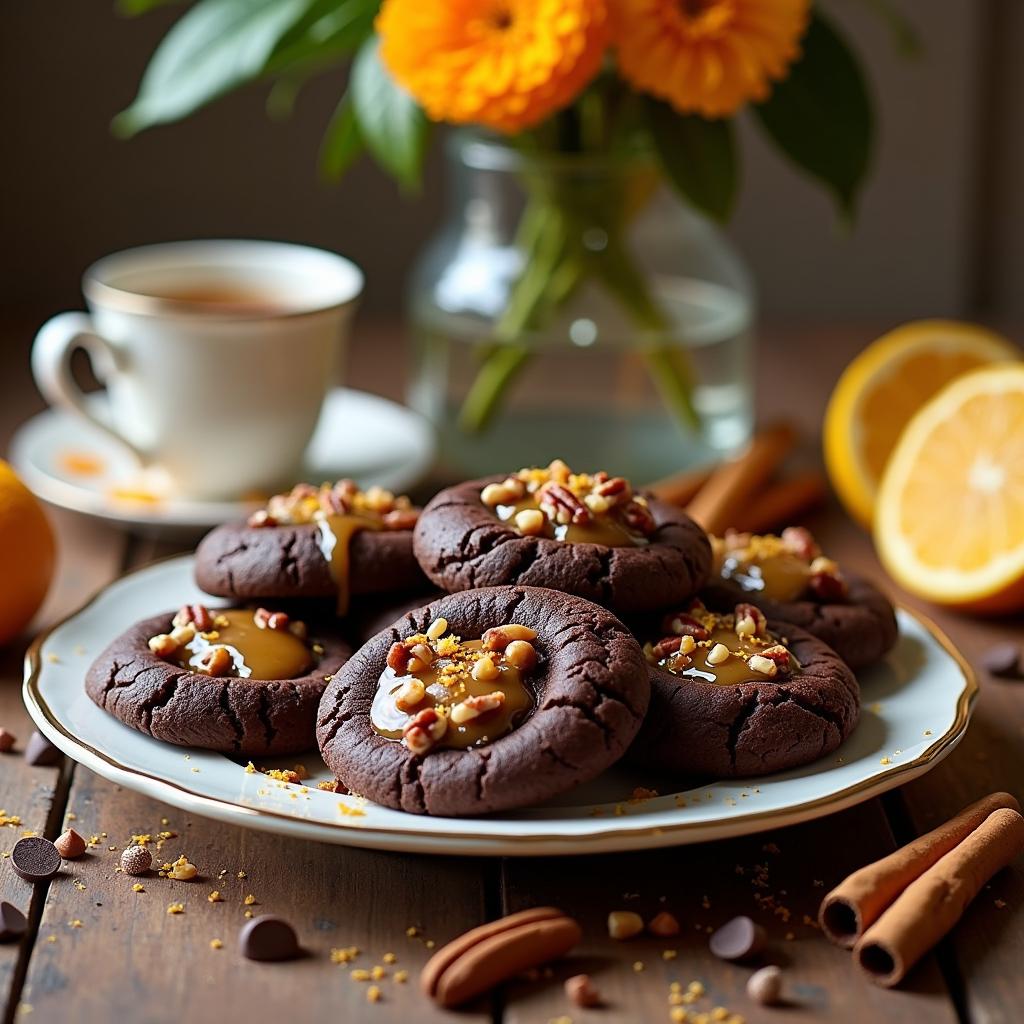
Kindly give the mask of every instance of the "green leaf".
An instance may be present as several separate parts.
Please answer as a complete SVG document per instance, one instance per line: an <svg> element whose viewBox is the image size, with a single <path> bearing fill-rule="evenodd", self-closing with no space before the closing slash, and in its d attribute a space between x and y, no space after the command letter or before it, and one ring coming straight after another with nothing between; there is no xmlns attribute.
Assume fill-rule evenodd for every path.
<svg viewBox="0 0 1024 1024"><path fill-rule="evenodd" d="M739 181L739 164L732 124L729 120L708 120L695 115L681 115L667 104L651 98L645 98L646 118L652 142L667 176L674 186L687 200L704 213L721 222L728 220L736 200Z"/></svg>
<svg viewBox="0 0 1024 1024"><path fill-rule="evenodd" d="M117 6L121 13L131 16L136 16L157 8L162 6L166 6L172 3L180 2L180 0L118 0Z"/></svg>
<svg viewBox="0 0 1024 1024"><path fill-rule="evenodd" d="M380 60L378 40L374 37L364 43L354 60L350 81L352 100L363 140L375 159L407 189L415 190L419 183L428 133L428 123L422 111L410 95L395 82Z"/></svg>
<svg viewBox="0 0 1024 1024"><path fill-rule="evenodd" d="M340 179L363 150L363 141L350 97L346 93L339 103L325 133L320 155L320 168L324 177L330 180Z"/></svg>
<svg viewBox="0 0 1024 1024"><path fill-rule="evenodd" d="M144 74L137 97L130 107L115 118L113 130L120 135L129 136L151 126L181 119L222 94L260 75L282 36L310 6L311 0L199 0L174 25L159 45Z"/></svg>
<svg viewBox="0 0 1024 1024"><path fill-rule="evenodd" d="M312 0L306 12L282 37L267 63L266 72L272 75L285 71L300 71L308 73L331 66L347 55L353 52L372 34L374 19L379 6L378 0Z"/></svg>
<svg viewBox="0 0 1024 1024"><path fill-rule="evenodd" d="M819 14L815 14L803 42L803 57L792 68L788 77L776 85L768 100L754 108L761 125L771 140L799 167L831 190L844 219L853 219L858 195L868 172L874 137L873 109L866 82L856 58L839 36Z"/></svg>

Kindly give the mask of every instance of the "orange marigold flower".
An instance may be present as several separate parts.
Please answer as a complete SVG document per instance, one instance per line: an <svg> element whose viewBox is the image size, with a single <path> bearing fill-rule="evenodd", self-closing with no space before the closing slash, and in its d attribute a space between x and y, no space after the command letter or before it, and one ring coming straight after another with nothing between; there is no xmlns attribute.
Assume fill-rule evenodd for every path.
<svg viewBox="0 0 1024 1024"><path fill-rule="evenodd" d="M381 57L397 81L415 97L431 119L483 125L507 134L532 126L573 101L599 70L608 40L608 20L605 0L385 0L375 25L381 39Z"/></svg>
<svg viewBox="0 0 1024 1024"><path fill-rule="evenodd" d="M748 101L762 101L770 94L770 81L782 79L799 53L799 42L808 25L810 0L610 0L613 34L621 74L632 86L666 100L681 113L697 113L710 118L730 116Z"/></svg>

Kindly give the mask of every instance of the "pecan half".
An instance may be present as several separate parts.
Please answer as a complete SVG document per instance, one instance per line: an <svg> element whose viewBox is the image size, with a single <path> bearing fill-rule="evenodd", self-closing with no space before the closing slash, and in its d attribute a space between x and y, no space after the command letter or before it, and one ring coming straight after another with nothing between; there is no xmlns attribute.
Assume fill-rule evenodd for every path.
<svg viewBox="0 0 1024 1024"><path fill-rule="evenodd" d="M735 624L735 631L738 636L761 636L767 628L767 621L763 612L757 607L749 603L741 603L736 605L734 610Z"/></svg>
<svg viewBox="0 0 1024 1024"><path fill-rule="evenodd" d="M578 525L587 525L591 520L591 513L585 504L571 490L559 483L547 482L537 492L539 507L553 520L564 525L571 523Z"/></svg>
<svg viewBox="0 0 1024 1024"><path fill-rule="evenodd" d="M809 530L803 527L787 527L782 531L781 539L786 549L798 557L809 562L820 554L820 549Z"/></svg>
<svg viewBox="0 0 1024 1024"><path fill-rule="evenodd" d="M625 505L622 512L623 520L628 527L644 536L650 536L656 529L656 523L652 514L647 506L640 503L634 498Z"/></svg>
<svg viewBox="0 0 1024 1024"><path fill-rule="evenodd" d="M665 632L673 634L678 637L685 636L691 636L695 640L701 641L709 639L710 631L695 618L690 615L681 612L679 613L671 613L663 619L663 628Z"/></svg>

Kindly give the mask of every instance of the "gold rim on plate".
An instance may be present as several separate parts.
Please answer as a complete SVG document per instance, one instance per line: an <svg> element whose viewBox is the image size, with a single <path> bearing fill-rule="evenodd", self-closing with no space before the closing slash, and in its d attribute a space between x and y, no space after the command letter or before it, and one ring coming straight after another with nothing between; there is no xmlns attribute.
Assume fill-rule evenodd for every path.
<svg viewBox="0 0 1024 1024"><path fill-rule="evenodd" d="M434 829L404 830L369 826L350 821L313 821L270 809L254 807L206 795L195 790L125 765L70 733L53 713L39 691L43 647L47 639L59 628L91 607L113 584L167 562L186 557L179 554L157 559L126 573L100 589L75 610L37 636L26 653L23 699L33 717L40 716L68 743L64 750L81 750L127 775L146 779L158 790L183 793L194 803L210 809L226 809L231 813L256 818L267 817L365 835L405 836L471 842L586 843L617 837L667 836L709 827L709 823L696 821L632 828L624 826L583 835L569 833L496 835L470 832L445 832ZM815 810L825 805L842 802L878 785L879 778L893 782L932 761L960 738L966 729L979 688L975 672L951 640L930 618L903 605L896 606L917 621L953 659L963 675L965 685L958 698L955 718L949 729L929 745L918 757L880 776L873 776L831 794L775 810L749 812L729 817L729 825L742 824Z"/></svg>

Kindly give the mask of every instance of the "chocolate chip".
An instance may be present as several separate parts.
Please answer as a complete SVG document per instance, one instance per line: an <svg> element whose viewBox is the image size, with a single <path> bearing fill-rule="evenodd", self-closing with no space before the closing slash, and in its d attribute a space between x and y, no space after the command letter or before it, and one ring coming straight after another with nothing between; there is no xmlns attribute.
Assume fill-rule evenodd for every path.
<svg viewBox="0 0 1024 1024"><path fill-rule="evenodd" d="M765 948L766 936L763 927L746 916L740 916L731 920L714 932L709 941L709 948L713 955L725 960L742 960L755 956Z"/></svg>
<svg viewBox="0 0 1024 1024"><path fill-rule="evenodd" d="M32 882L47 880L55 876L61 865L61 856L53 843L43 837L24 837L16 843L11 854L12 865L16 873L25 880Z"/></svg>
<svg viewBox="0 0 1024 1024"><path fill-rule="evenodd" d="M240 952L248 959L259 961L279 961L292 959L298 956L300 951L295 931L287 921L271 915L263 915L247 922L241 929L239 938Z"/></svg>
<svg viewBox="0 0 1024 1024"><path fill-rule="evenodd" d="M5 728L0 727L0 753L6 753L12 750L16 743L16 737Z"/></svg>
<svg viewBox="0 0 1024 1024"><path fill-rule="evenodd" d="M982 658L982 663L987 672L995 677L1012 678L1020 676L1020 649L1018 645L1008 642L994 644L987 649Z"/></svg>
<svg viewBox="0 0 1024 1024"><path fill-rule="evenodd" d="M73 859L82 856L86 851L87 845L82 836L73 829L69 829L54 841L54 845L60 855L64 859Z"/></svg>
<svg viewBox="0 0 1024 1024"><path fill-rule="evenodd" d="M0 902L0 942L5 942L17 940L27 931L27 923L25 915L16 907L7 901Z"/></svg>
<svg viewBox="0 0 1024 1024"><path fill-rule="evenodd" d="M58 764L63 756L61 751L39 732L35 731L31 736L26 747L24 758L31 766L50 766Z"/></svg>

